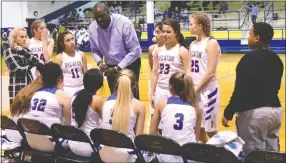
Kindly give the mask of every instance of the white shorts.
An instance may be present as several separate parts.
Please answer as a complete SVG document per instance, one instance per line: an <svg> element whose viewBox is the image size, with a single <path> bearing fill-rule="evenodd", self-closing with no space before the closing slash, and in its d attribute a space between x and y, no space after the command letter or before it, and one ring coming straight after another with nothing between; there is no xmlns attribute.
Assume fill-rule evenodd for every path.
<svg viewBox="0 0 286 163"><path fill-rule="evenodd" d="M71 98L75 93L84 88L83 84L82 86L74 87L65 86L63 87L64 91L70 95Z"/></svg>
<svg viewBox="0 0 286 163"><path fill-rule="evenodd" d="M201 123L201 127L206 129L204 130L207 132L212 132L217 131L218 127L218 123L220 110L220 90L218 84L214 84L208 86L204 89L197 95L198 99L198 102L200 106L203 111L202 121Z"/></svg>
<svg viewBox="0 0 286 163"><path fill-rule="evenodd" d="M163 89L159 87L157 86L159 85L157 85L155 93L155 108L156 106L161 99L167 98L171 97L170 91L167 89Z"/></svg>
<svg viewBox="0 0 286 163"><path fill-rule="evenodd" d="M71 151L76 155L82 156L84 157L88 157L92 156L93 151L89 143L80 142L74 141L68 141L68 144Z"/></svg>

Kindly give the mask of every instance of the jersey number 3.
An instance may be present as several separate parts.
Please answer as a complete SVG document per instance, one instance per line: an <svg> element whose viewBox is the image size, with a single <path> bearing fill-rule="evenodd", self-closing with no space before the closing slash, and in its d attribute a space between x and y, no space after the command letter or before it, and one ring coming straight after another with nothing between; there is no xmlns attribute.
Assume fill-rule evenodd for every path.
<svg viewBox="0 0 286 163"><path fill-rule="evenodd" d="M177 118L176 124L173 125L175 126L173 126L175 130L182 130L183 126L184 114L180 113L176 113L175 116L175 118Z"/></svg>

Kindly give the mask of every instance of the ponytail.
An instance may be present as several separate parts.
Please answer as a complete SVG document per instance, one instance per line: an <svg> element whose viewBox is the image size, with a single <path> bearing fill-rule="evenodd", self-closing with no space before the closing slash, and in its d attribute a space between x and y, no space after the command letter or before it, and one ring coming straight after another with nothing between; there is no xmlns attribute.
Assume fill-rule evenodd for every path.
<svg viewBox="0 0 286 163"><path fill-rule="evenodd" d="M169 84L171 86L171 90L174 94L178 96L183 100L187 102L193 106L196 110L196 112L199 111L199 106L198 104L194 86L191 76L185 74L181 72L176 72L170 77Z"/></svg>
<svg viewBox="0 0 286 163"><path fill-rule="evenodd" d="M13 101L10 108L10 113L12 117L17 116L24 115L29 112L31 100L35 92L43 86L42 80L42 76L40 75L28 85L23 88L18 92Z"/></svg>
<svg viewBox="0 0 286 163"><path fill-rule="evenodd" d="M132 81L128 75L123 72L124 73L119 74L119 77L117 81L116 92L116 102L114 108L113 116L112 121L112 129L127 134L129 126L130 112L132 100Z"/></svg>
<svg viewBox="0 0 286 163"><path fill-rule="evenodd" d="M180 32L179 34L178 32L177 39L181 46L185 46L183 47L188 48L186 46L184 37L182 33Z"/></svg>
<svg viewBox="0 0 286 163"><path fill-rule="evenodd" d="M199 105L198 104L197 100L194 86L193 81L191 77L191 76L185 74L183 75L184 85L184 89L182 93L181 98L186 101L192 105L196 108L198 108Z"/></svg>
<svg viewBox="0 0 286 163"><path fill-rule="evenodd" d="M88 108L92 101L92 96L94 96L85 89L82 89L76 97L72 104L73 113L75 116L75 120L77 123L79 128L81 127L85 120L86 115Z"/></svg>

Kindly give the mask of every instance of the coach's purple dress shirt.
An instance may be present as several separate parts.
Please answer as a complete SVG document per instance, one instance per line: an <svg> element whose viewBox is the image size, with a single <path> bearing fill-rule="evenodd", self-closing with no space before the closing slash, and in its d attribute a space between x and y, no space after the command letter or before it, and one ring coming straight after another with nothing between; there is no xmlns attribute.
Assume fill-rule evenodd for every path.
<svg viewBox="0 0 286 163"><path fill-rule="evenodd" d="M130 20L126 17L122 15L116 14L111 14L111 22L109 26L106 30L99 27L96 21L92 22L89 27L89 33L91 50L92 54L95 59L97 63L102 60L103 56L105 59L105 63L109 65L117 65L121 68L125 68L131 64L138 59L141 55L141 48L135 31L134 26Z"/></svg>

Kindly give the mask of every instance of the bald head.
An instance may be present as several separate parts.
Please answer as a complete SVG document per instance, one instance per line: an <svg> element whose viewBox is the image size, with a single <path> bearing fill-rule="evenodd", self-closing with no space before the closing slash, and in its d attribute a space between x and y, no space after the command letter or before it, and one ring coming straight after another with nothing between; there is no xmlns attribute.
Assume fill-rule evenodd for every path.
<svg viewBox="0 0 286 163"><path fill-rule="evenodd" d="M108 13L109 13L109 10L107 6L103 3L97 3L94 5L93 12L95 12L104 11Z"/></svg>
<svg viewBox="0 0 286 163"><path fill-rule="evenodd" d="M104 29L107 29L111 21L111 20L108 7L103 3L98 3L94 5L93 11L94 17L96 21L99 26L100 27Z"/></svg>

